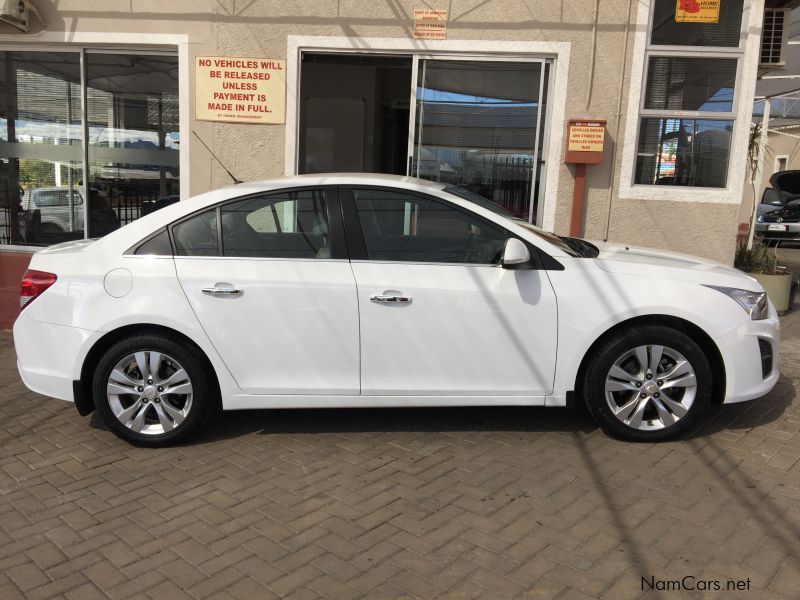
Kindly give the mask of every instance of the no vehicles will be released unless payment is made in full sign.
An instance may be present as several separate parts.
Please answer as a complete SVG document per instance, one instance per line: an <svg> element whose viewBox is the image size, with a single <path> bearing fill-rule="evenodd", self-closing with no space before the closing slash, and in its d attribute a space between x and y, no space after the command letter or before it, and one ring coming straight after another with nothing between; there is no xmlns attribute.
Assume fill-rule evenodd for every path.
<svg viewBox="0 0 800 600"><path fill-rule="evenodd" d="M285 60L266 58L220 57L197 57L195 67L196 100L195 111L197 120L266 124L285 124L286 91Z"/></svg>

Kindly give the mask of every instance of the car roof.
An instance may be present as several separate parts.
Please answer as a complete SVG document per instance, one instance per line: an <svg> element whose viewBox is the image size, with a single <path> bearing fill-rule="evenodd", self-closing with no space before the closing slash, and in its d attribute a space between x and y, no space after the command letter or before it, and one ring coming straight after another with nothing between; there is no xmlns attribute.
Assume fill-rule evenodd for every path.
<svg viewBox="0 0 800 600"><path fill-rule="evenodd" d="M364 185L398 187L414 187L422 189L441 190L449 184L401 175L374 173L331 172L285 176L236 184L226 189L234 188L241 191L244 187L251 187L264 190L271 189L277 189L283 186L344 185Z"/></svg>

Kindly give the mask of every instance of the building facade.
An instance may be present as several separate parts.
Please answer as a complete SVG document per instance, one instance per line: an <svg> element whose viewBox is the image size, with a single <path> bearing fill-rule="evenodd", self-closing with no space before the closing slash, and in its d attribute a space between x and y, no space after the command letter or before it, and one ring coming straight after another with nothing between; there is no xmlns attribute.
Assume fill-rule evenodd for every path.
<svg viewBox="0 0 800 600"><path fill-rule="evenodd" d="M692 3L673 0L561 0L557 2L453 0L436 5L412 0L264 0L249 3L232 0L124 0L34 2L42 20L31 15L28 33L0 23L0 268L35 248L62 241L102 235L168 202L189 197L233 182L304 172L367 171L407 174L454 183L480 193L546 229L568 233L577 166L565 162L569 120L606 121L601 163L587 166L582 236L698 254L727 263L732 261L746 175L746 159L764 6L763 0L721 0L693 15ZM235 71L245 58L281 71L286 83L269 89L285 96L285 109L271 115L279 123L239 122L206 119L211 108L198 86L208 86L203 57ZM447 10L446 16L428 40L415 37L415 9ZM248 100L248 81L227 87L235 102Z"/></svg>

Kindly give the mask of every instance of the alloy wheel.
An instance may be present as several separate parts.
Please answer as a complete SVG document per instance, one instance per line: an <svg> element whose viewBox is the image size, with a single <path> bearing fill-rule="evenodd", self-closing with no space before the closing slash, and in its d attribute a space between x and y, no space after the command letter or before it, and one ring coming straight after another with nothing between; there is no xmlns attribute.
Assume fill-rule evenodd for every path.
<svg viewBox="0 0 800 600"><path fill-rule="evenodd" d="M134 432L146 435L159 435L173 430L182 424L192 408L193 390L191 381L186 371L175 359L164 353L153 351L139 351L126 356L115 365L107 379L107 396L109 405L113 414L122 425Z"/></svg>
<svg viewBox="0 0 800 600"><path fill-rule="evenodd" d="M674 425L689 412L697 392L697 380L694 368L682 354L670 347L657 345L642 345L626 352L614 361L607 375L605 383L605 397L609 407L616 418L628 427L643 431L660 430Z"/></svg>

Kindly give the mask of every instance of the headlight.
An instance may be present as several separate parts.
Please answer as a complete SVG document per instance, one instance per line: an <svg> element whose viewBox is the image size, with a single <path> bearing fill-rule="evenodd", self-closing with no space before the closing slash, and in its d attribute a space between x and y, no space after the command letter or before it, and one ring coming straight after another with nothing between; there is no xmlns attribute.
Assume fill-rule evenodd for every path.
<svg viewBox="0 0 800 600"><path fill-rule="evenodd" d="M767 297L765 292L756 292L742 289L719 286L707 285L704 286L715 290L726 295L738 303L748 314L752 320L759 320L767 318L768 312L768 304Z"/></svg>
<svg viewBox="0 0 800 600"><path fill-rule="evenodd" d="M763 215L759 215L757 218L757 222L759 223L763 223Z"/></svg>

